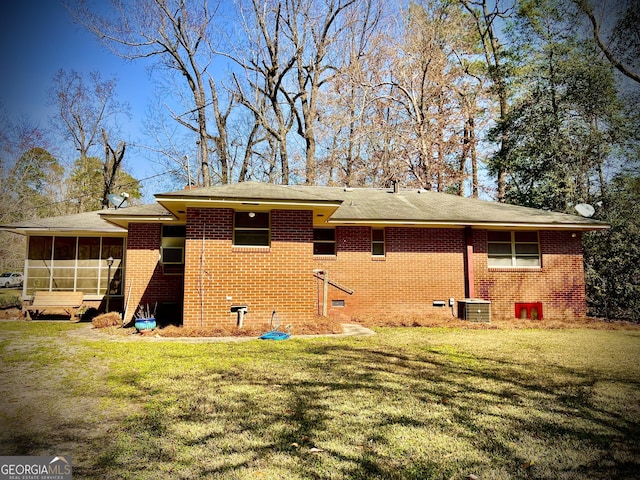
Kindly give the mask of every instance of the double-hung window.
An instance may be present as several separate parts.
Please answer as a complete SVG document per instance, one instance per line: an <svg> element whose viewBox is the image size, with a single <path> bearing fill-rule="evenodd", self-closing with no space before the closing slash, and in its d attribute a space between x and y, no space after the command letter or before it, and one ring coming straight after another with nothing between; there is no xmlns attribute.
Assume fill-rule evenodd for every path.
<svg viewBox="0 0 640 480"><path fill-rule="evenodd" d="M534 231L488 231L488 266L496 268L507 267L540 267L541 263L540 256L540 250L538 232Z"/></svg>
<svg viewBox="0 0 640 480"><path fill-rule="evenodd" d="M270 223L269 212L252 212L236 211L234 217L234 223L233 244L236 246L270 246Z"/></svg>
<svg viewBox="0 0 640 480"><path fill-rule="evenodd" d="M161 256L163 265L180 265L184 264L184 255L186 232L186 225L163 225L162 229L161 250Z"/></svg>
<svg viewBox="0 0 640 480"><path fill-rule="evenodd" d="M313 251L314 255L336 255L335 229L331 228L317 228L313 230Z"/></svg>
<svg viewBox="0 0 640 480"><path fill-rule="evenodd" d="M385 233L384 229L379 229L373 228L371 232L372 236L371 235L372 245L372 256L385 256Z"/></svg>

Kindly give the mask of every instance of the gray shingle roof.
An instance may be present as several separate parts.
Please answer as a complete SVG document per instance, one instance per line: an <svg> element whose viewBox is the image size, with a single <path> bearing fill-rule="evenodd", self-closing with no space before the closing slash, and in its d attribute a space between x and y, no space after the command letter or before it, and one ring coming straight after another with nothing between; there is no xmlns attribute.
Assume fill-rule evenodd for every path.
<svg viewBox="0 0 640 480"><path fill-rule="evenodd" d="M118 217L128 216L141 217L153 217L164 216L171 217L171 214L161 205L157 203L140 205L116 209L101 210L99 213L103 218Z"/></svg>
<svg viewBox="0 0 640 480"><path fill-rule="evenodd" d="M155 195L160 200L166 198L204 198L234 200L267 200L317 202L323 202L338 201L342 199L339 195L331 199L330 188L289 185L279 185L248 181L232 184L198 188L187 190L181 190ZM341 189L335 189L337 193Z"/></svg>
<svg viewBox="0 0 640 480"><path fill-rule="evenodd" d="M453 195L414 189L404 189L395 194L389 189L329 187L290 185L277 185L254 182L244 182L235 184L175 191L156 195L157 200L168 205L173 201L187 202L191 200L234 203L252 202L277 203L303 203L328 207L335 211L328 217L327 224L359 223L380 224L406 224L472 226L521 226L546 228L596 229L609 227L606 223L579 216L461 197ZM1 226L0 229L24 233L37 230L102 232L107 233L125 232L125 229L110 222L126 225L129 220L147 221L169 220L174 218L167 208L157 203L113 210L103 210L78 214L24 221Z"/></svg>
<svg viewBox="0 0 640 480"><path fill-rule="evenodd" d="M99 215L102 210L89 212L60 216L28 220L24 220L0 226L0 229L24 233L28 231L75 231L103 233L126 233L126 230L121 227L110 224L103 219Z"/></svg>
<svg viewBox="0 0 640 480"><path fill-rule="evenodd" d="M345 200L337 211L332 217L330 221L384 221L429 222L433 223L454 224L539 224L558 225L567 224L590 225L598 222L584 217L518 206L461 197L453 195L429 191L409 190L401 190L398 194L385 190L375 190L355 189L351 192L345 192Z"/></svg>
<svg viewBox="0 0 640 480"><path fill-rule="evenodd" d="M605 223L580 216L468 198L437 192L413 189L401 189L397 194L389 189L329 187L290 185L277 185L254 182L243 182L234 184L187 190L183 190L157 195L158 200L177 198L195 198L199 199L249 201L253 200L276 201L298 201L335 203L340 202L339 206L329 219L328 223L391 223L461 225L536 225L554 227L589 228L607 228Z"/></svg>
<svg viewBox="0 0 640 480"><path fill-rule="evenodd" d="M174 215L161 205L157 203L134 206L116 209L101 210L100 214L103 219L122 228L128 228L128 223L133 220L140 222L148 221L149 222L156 222L160 221L169 222L175 220Z"/></svg>

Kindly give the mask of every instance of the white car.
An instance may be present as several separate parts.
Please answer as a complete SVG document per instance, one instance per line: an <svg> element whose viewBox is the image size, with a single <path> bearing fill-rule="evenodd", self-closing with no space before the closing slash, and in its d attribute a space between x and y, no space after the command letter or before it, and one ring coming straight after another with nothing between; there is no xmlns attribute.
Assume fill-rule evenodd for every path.
<svg viewBox="0 0 640 480"><path fill-rule="evenodd" d="M19 287L23 285L23 276L21 273L13 272L6 272L1 274L0 275L0 287L6 287L4 288L13 287Z"/></svg>

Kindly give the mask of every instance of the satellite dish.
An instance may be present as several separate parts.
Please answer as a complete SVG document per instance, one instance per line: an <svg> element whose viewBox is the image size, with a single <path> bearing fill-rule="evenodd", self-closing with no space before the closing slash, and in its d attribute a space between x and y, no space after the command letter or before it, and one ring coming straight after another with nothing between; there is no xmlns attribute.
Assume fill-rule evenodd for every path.
<svg viewBox="0 0 640 480"><path fill-rule="evenodd" d="M580 203L575 206L575 209L581 216L589 218L593 216L595 212L595 210L593 206L589 204L584 203Z"/></svg>
<svg viewBox="0 0 640 480"><path fill-rule="evenodd" d="M122 193L121 195L113 194L108 194L107 197L109 201L114 207L115 209L122 208L127 206L127 200L130 194L126 193Z"/></svg>

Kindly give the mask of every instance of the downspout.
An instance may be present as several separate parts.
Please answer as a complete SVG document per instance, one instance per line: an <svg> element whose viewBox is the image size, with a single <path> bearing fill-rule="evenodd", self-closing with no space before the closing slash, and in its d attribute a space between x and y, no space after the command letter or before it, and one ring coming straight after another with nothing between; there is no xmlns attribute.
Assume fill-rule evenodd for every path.
<svg viewBox="0 0 640 480"><path fill-rule="evenodd" d="M475 298L475 286L474 275L473 258L474 254L473 243L473 231L471 227L465 227L466 254L465 257L465 293L467 298Z"/></svg>

